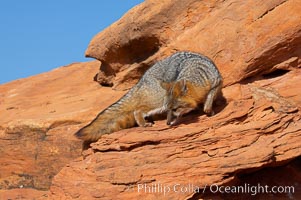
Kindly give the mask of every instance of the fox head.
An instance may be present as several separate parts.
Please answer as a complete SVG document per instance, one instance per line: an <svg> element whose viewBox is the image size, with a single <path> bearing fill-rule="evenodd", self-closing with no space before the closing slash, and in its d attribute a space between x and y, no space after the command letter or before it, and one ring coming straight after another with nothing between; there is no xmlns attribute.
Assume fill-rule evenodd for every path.
<svg viewBox="0 0 301 200"><path fill-rule="evenodd" d="M164 101L164 107L166 108L167 112L167 125L174 125L181 116L193 110L197 107L197 103L192 94L193 92L193 87L189 81L183 80L179 80L179 81L171 83L162 83L161 86L165 89L167 93L165 98Z"/></svg>

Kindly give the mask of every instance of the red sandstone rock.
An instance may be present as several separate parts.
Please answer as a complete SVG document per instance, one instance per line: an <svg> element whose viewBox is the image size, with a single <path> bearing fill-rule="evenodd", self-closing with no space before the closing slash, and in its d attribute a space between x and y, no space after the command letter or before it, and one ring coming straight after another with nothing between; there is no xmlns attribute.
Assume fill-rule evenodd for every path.
<svg viewBox="0 0 301 200"><path fill-rule="evenodd" d="M300 176L299 159L288 163L301 155L301 105L300 59L301 31L301 3L297 0L283 0L211 1L181 0L171 1L148 0L133 9L110 27L93 38L85 54L102 61L101 67L99 62L78 63L36 76L0 85L0 114L5 117L0 118L0 198L103 199L207 199L241 198L207 192L203 194L194 194L193 187L199 187L201 191L205 185L215 184L224 185L239 185L245 182L255 185L258 181L268 184L281 184L294 185L297 192L293 194L275 195L257 195L259 199L280 199L285 197L300 198ZM81 151L81 142L73 137L73 133L90 121L102 110L118 99L125 93L100 86L92 80L100 67L95 79L104 85L114 85L114 89L123 89L131 87L150 65L178 50L187 50L202 53L212 58L216 63L224 78L225 85L223 91L226 102L218 101L215 108L216 116L208 117L196 111L184 117L181 124L175 127L168 127L165 121L157 121L152 128L135 128L123 130L103 137L80 155ZM188 190L184 192L171 191L165 195L161 192L137 191L138 184L173 186L179 184ZM285 179L285 173L296 178ZM253 198L248 195L243 195L244 199Z"/></svg>
<svg viewBox="0 0 301 200"><path fill-rule="evenodd" d="M138 192L138 184L160 184L172 187L176 184L187 185L192 184L199 187L212 184L229 184L241 174L251 171L255 171L264 167L281 165L300 155L301 151L301 122L300 103L301 97L299 93L301 84L300 80L301 70L296 70L278 77L260 80L244 85L235 84L224 89L224 95L227 100L227 104L224 108L216 107L220 112L212 117L197 114L186 116L179 126L170 128L162 121L156 122L153 128L133 128L106 135L97 142L92 144L92 148L86 152L84 159L72 162L59 173L54 179L51 188L51 197L55 198L62 197L66 198L107 199L115 197L119 199L186 199L200 196L192 191L182 192L169 192L166 197L162 192ZM281 95L288 88L296 88L290 97L285 97Z"/></svg>
<svg viewBox="0 0 301 200"><path fill-rule="evenodd" d="M18 189L4 190L0 190L0 199L6 200L13 199L29 199L40 200L44 200L48 199L48 191L38 190L31 189L27 188L22 188L24 189Z"/></svg>
<svg viewBox="0 0 301 200"><path fill-rule="evenodd" d="M301 54L299 48L301 41L301 5L299 0L270 0L266 1L256 0L250 0L239 2L233 0L223 1L209 1L187 0L166 1L148 0L133 9L117 22L94 37L86 51L86 56L95 58L102 61L102 66L98 75L101 84L108 82L118 89L123 89L128 87L137 80L150 65L177 50L187 50L202 53L212 58L219 67L224 79L224 84L229 85L259 74L263 74L272 69L276 64L295 58L297 60L290 67L296 67ZM103 75L109 76L110 80L104 80Z"/></svg>
<svg viewBox="0 0 301 200"><path fill-rule="evenodd" d="M0 122L0 154L1 158L0 167L0 189L26 188L30 187L40 190L48 190L53 176L59 172L63 166L81 155L82 144L80 140L76 139L73 135L80 127L94 118L99 111L110 105L112 101L116 101L125 92L116 92L112 93L110 88L101 88L98 84L93 81L93 76L96 72L100 62L94 61L85 63L78 63L56 69L50 72L0 85L0 111L1 115Z"/></svg>
<svg viewBox="0 0 301 200"><path fill-rule="evenodd" d="M104 31L95 36L86 51L86 55L102 61L101 71L98 77L102 84L114 84L114 88L123 89L132 85L150 65L177 50L187 50L202 53L212 58L216 63L224 78L225 87L223 91L227 102L226 106L217 106L218 114L210 118L198 114L187 116L179 126L170 128L162 121L157 122L153 128L134 128L104 136L87 151L83 160L74 161L54 178L51 193L52 198L62 197L67 198L108 199L115 197L122 199L173 199L202 198L201 194L196 194L192 191L182 193L172 192L166 196L159 192L137 192L138 184L159 184L171 186L175 184L185 185L192 183L200 188L212 184L233 184L240 174L248 173L265 167L283 165L301 154L300 93L300 68L301 22L300 4L295 0L281 1L246 1L242 2L230 1L147 1L133 9L120 20ZM79 173L83 176L74 176Z"/></svg>

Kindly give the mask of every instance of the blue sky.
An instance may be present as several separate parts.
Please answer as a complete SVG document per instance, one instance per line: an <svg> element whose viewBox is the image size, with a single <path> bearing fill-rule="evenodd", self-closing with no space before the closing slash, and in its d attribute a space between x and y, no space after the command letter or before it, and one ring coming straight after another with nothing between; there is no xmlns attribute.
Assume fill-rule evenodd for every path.
<svg viewBox="0 0 301 200"><path fill-rule="evenodd" d="M48 71L54 68L76 62L92 60L84 57L84 53L92 37L105 28L117 20L131 8L144 1L142 0L119 0L115 1L103 0L51 0L47 1L37 0L2 0L0 4L0 84L22 78Z"/></svg>

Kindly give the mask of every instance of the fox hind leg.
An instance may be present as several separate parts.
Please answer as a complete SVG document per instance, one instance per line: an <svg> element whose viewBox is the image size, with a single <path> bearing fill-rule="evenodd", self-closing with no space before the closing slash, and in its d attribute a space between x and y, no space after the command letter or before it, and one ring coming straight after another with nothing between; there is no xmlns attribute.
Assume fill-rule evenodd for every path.
<svg viewBox="0 0 301 200"><path fill-rule="evenodd" d="M138 126L143 127L149 127L153 125L154 124L150 122L146 122L144 114L141 110L137 110L135 111L134 112L134 117L138 125Z"/></svg>
<svg viewBox="0 0 301 200"><path fill-rule="evenodd" d="M216 98L218 94L220 91L220 87L216 87L212 89L211 89L207 95L204 105L204 111L206 114L211 116L215 114L213 110L212 109L213 102Z"/></svg>

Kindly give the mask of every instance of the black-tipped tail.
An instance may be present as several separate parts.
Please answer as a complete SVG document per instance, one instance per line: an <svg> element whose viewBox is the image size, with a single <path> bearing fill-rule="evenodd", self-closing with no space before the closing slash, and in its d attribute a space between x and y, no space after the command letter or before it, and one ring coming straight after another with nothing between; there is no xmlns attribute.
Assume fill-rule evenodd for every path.
<svg viewBox="0 0 301 200"><path fill-rule="evenodd" d="M93 128L93 124L94 123L90 124L84 127L77 131L74 135L78 138L86 142L94 142L98 140L101 136L103 134L100 134L99 130L94 127Z"/></svg>

